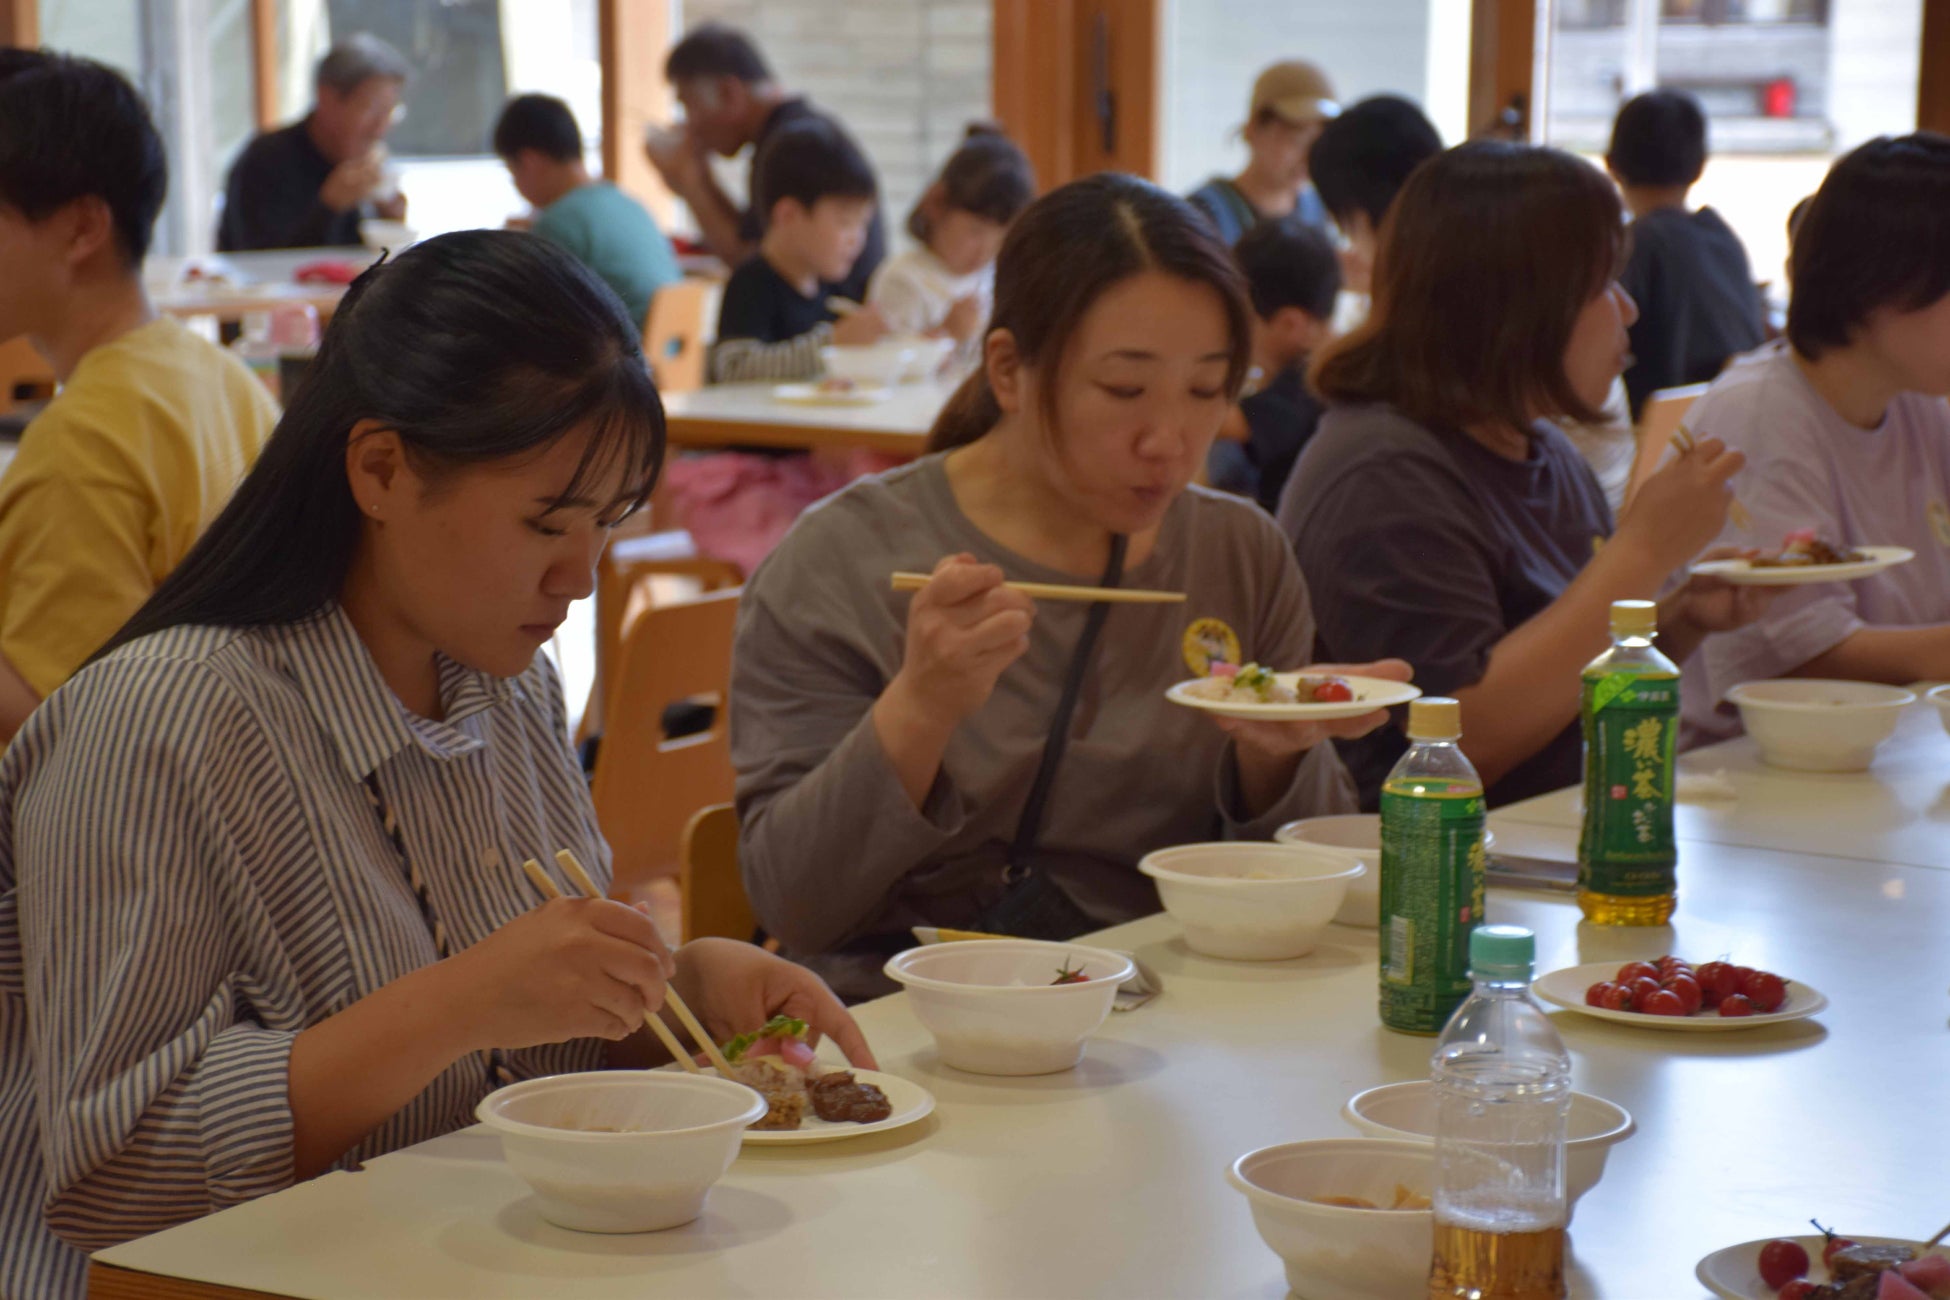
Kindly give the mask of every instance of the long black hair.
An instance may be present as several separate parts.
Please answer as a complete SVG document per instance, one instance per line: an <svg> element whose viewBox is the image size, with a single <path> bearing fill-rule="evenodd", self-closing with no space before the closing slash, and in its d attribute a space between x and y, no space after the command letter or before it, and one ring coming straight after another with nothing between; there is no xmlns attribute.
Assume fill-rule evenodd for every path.
<svg viewBox="0 0 1950 1300"><path fill-rule="evenodd" d="M363 529L345 470L347 437L358 420L372 419L398 434L416 471L434 479L465 467L543 451L573 430L589 427L592 436L563 500L622 462L629 500L647 500L663 458L663 409L642 356L639 334L615 295L565 252L530 234L482 230L440 235L368 270L353 283L263 452L222 513L179 566L96 656L142 636L182 625L252 626L298 622L318 614L338 597Z"/></svg>

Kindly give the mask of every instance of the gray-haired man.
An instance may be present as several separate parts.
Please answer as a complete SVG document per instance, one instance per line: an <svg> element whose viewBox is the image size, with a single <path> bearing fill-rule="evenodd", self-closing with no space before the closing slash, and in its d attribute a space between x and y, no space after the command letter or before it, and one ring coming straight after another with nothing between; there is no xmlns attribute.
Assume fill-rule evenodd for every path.
<svg viewBox="0 0 1950 1300"><path fill-rule="evenodd" d="M395 191L385 195L384 137L400 115L400 99L411 70L403 55L383 40L356 33L336 43L317 66L313 111L296 124L257 136L231 166L217 242L223 251L359 244L359 221L364 215L403 219L406 199Z"/></svg>

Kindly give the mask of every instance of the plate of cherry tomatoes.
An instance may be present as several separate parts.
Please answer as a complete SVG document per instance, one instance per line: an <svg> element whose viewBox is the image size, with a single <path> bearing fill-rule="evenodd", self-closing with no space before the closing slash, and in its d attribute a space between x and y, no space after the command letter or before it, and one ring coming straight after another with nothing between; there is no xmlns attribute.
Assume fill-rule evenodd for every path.
<svg viewBox="0 0 1950 1300"><path fill-rule="evenodd" d="M1552 972L1537 979L1533 987L1540 998L1556 1006L1598 1018L1647 1028L1686 1031L1732 1031L1810 1018L1828 1006L1826 997L1811 987L1766 971L1717 960L1694 966L1680 958L1669 956L1623 964L1589 963Z"/></svg>
<svg viewBox="0 0 1950 1300"><path fill-rule="evenodd" d="M1719 1250L1699 1261L1695 1277L1720 1300L1826 1300L1846 1281L1880 1300L1939 1300L1950 1295L1950 1257L1910 1241L1880 1237L1849 1238L1827 1230L1822 1234L1749 1242Z"/></svg>

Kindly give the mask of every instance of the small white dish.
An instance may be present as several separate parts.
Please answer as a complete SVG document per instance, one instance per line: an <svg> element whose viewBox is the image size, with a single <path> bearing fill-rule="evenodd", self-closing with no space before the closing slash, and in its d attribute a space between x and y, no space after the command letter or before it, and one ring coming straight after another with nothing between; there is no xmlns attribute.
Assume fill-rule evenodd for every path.
<svg viewBox="0 0 1950 1300"><path fill-rule="evenodd" d="M1322 1204L1310 1197L1357 1196L1379 1205L1391 1203L1398 1184L1422 1196L1432 1195L1435 1172L1433 1144L1363 1138L1306 1141L1263 1148L1240 1157L1227 1171L1228 1183L1247 1197L1259 1236L1283 1262L1292 1293L1310 1300L1373 1300L1377 1297L1424 1297L1433 1249L1432 1210L1377 1210Z"/></svg>
<svg viewBox="0 0 1950 1300"><path fill-rule="evenodd" d="M869 1123L834 1122L821 1119L808 1109L799 1130L746 1130L742 1142L747 1146L798 1146L836 1142L902 1128L918 1122L933 1112L936 1102L932 1093L920 1085L899 1076L827 1063L820 1063L832 1070L849 1070L859 1082L878 1087L887 1097L892 1112L887 1119Z"/></svg>
<svg viewBox="0 0 1950 1300"><path fill-rule="evenodd" d="M1380 819L1378 813L1321 816L1283 824L1274 834L1275 843L1302 845L1338 855L1345 863L1365 865L1366 873L1350 880L1342 903L1333 920L1339 924L1358 928L1377 929L1379 924L1380 856ZM1484 842L1486 850L1495 844L1494 832L1485 829Z"/></svg>
<svg viewBox="0 0 1950 1300"><path fill-rule="evenodd" d="M1119 986L1136 971L1128 956L1084 945L1019 939L961 941L913 948L893 956L883 968L888 976L904 986L916 1017L933 1036L944 1064L972 1073L1007 1076L1050 1074L1073 1068L1082 1057L1087 1039L1107 1018ZM1083 972L1085 980L1058 984L1052 981L1064 968Z"/></svg>
<svg viewBox="0 0 1950 1300"><path fill-rule="evenodd" d="M1810 1018L1826 1008L1829 1000L1810 986L1786 979L1787 1000L1777 1012L1741 1017L1723 1017L1710 1010L1690 1016L1665 1016L1592 1007L1584 1002L1585 993L1593 983L1614 979L1621 963L1615 961L1584 964L1555 971L1534 980L1533 989L1540 1000L1588 1016L1646 1029L1683 1032L1719 1032L1747 1030Z"/></svg>
<svg viewBox="0 0 1950 1300"><path fill-rule="evenodd" d="M784 404L829 407L864 407L876 405L892 398L892 389L885 387L857 387L849 389L830 388L818 383L795 383L776 386L772 391L773 399Z"/></svg>
<svg viewBox="0 0 1950 1300"><path fill-rule="evenodd" d="M1718 577L1734 585L1788 586L1847 581L1867 577L1914 559L1914 551L1898 546L1863 546L1854 548L1868 558L1858 562L1826 565L1758 566L1743 558L1699 562L1691 566L1691 573Z"/></svg>
<svg viewBox="0 0 1950 1300"><path fill-rule="evenodd" d="M1771 1239L1752 1241L1721 1249L1701 1258L1694 1273L1698 1281L1720 1300L1776 1300L1776 1291L1761 1280L1758 1269L1759 1252ZM1819 1235L1808 1234L1783 1238L1798 1243L1810 1258L1809 1281L1824 1282L1828 1279L1827 1269L1820 1261L1825 1239ZM1920 1247L1921 1243L1910 1239L1849 1235L1853 1241L1865 1245L1907 1245ZM1941 1250L1932 1253L1946 1254Z"/></svg>
<svg viewBox="0 0 1950 1300"><path fill-rule="evenodd" d="M1266 721L1326 721L1358 717L1376 710L1405 704L1421 695L1420 689L1410 684L1389 680L1335 673L1348 683L1355 697L1349 701L1306 704L1263 704L1204 699L1190 693L1191 688L1204 679L1196 678L1180 682L1168 689L1165 696L1173 703L1227 717ZM1291 686L1303 673L1296 671L1274 674L1282 684Z"/></svg>
<svg viewBox="0 0 1950 1300"><path fill-rule="evenodd" d="M1869 682L1796 678L1739 683L1725 697L1738 707L1744 728L1755 741L1763 761L1772 766L1807 772L1847 772L1867 770L1877 748L1893 734L1903 710L1916 701L1914 691Z"/></svg>
<svg viewBox="0 0 1950 1300"><path fill-rule="evenodd" d="M1635 1133L1635 1122L1629 1113L1611 1101L1574 1091L1567 1123L1565 1172L1567 1205L1572 1212L1579 1198L1599 1182L1611 1147ZM1433 1143L1436 1117L1434 1087L1429 1080L1416 1080L1371 1088L1355 1095L1343 1106L1343 1119L1367 1137Z"/></svg>
<svg viewBox="0 0 1950 1300"><path fill-rule="evenodd" d="M766 1102L754 1089L710 1075L616 1069L527 1080L494 1091L476 1107L476 1119L500 1135L507 1164L535 1191L542 1217L565 1229L602 1233L636 1233L663 1230L691 1222L701 1215L708 1193L736 1157L745 1127L765 1114Z"/></svg>
<svg viewBox="0 0 1950 1300"><path fill-rule="evenodd" d="M1338 910L1350 883L1368 872L1365 864L1348 862L1332 852L1299 845L1240 841L1183 845L1149 853L1139 863L1139 871L1156 881L1165 910L1181 925L1188 946L1202 955L1231 960L1286 960L1309 955Z"/></svg>

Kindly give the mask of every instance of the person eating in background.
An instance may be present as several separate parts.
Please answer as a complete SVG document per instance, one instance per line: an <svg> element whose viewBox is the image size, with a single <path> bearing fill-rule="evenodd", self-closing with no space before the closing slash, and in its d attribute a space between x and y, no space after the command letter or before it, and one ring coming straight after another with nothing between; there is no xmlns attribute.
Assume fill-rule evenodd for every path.
<svg viewBox="0 0 1950 1300"><path fill-rule="evenodd" d="M1234 178L1215 177L1187 197L1213 224L1226 243L1233 244L1260 223L1292 219L1323 228L1328 214L1309 184L1309 153L1324 125L1339 113L1335 93L1325 73L1312 63L1297 60L1278 63L1266 68L1254 82L1246 123L1238 130L1250 153L1246 168Z"/></svg>
<svg viewBox="0 0 1950 1300"><path fill-rule="evenodd" d="M1353 788L1326 738L1361 735L1384 715L1326 724L1221 719L1168 702L1166 689L1221 658L1293 669L1309 662L1313 636L1307 590L1283 537L1255 505L1189 485L1247 373L1252 312L1229 252L1191 205L1133 176L1106 173L1059 187L1022 213L1001 249L983 364L942 410L922 460L857 483L808 512L748 584L740 607L729 702L744 881L763 927L852 999L890 990L880 967L920 923L1057 939L1157 911L1157 891L1135 866L1153 848L1220 837L1267 838L1284 820L1352 809ZM1140 587L1187 593L1184 604L1032 603L1009 579ZM933 573L912 597L890 589L895 570ZM1349 671L1403 678L1408 667L1395 661Z"/></svg>
<svg viewBox="0 0 1950 1300"><path fill-rule="evenodd" d="M701 938L670 952L646 911L604 898L539 899L520 865L568 848L607 886L610 862L568 734L561 684L544 646L573 601L587 597L611 529L649 494L663 453L663 415L631 321L608 289L567 253L530 234L469 230L420 243L355 281L262 457L203 541L99 654L37 712L0 763L0 1200L0 1295L80 1300L90 1251L166 1228L469 1125L478 1102L503 1082L581 1070L648 1067L662 1055L643 1023L676 988L717 1038L755 1029L776 1012L807 1020L865 1068L874 1058L849 1015L818 979L750 943Z"/></svg>
<svg viewBox="0 0 1950 1300"><path fill-rule="evenodd" d="M1289 222L1262 224L1235 244L1234 253L1247 283L1255 317L1253 329L1254 383L1227 418L1225 434L1214 443L1206 465L1212 487L1254 498L1268 513L1274 511L1296 460L1315 431L1322 408L1306 386L1305 366L1310 356L1331 337L1334 309L1342 279L1335 248L1323 231Z"/></svg>
<svg viewBox="0 0 1950 1300"><path fill-rule="evenodd" d="M367 215L402 221L407 199L394 188L386 169L385 137L402 113L401 98L412 71L403 54L375 36L357 32L336 42L315 69L315 105L301 122L256 136L237 158L229 172L217 238L219 252L354 245L361 243L359 221Z"/></svg>
<svg viewBox="0 0 1950 1300"><path fill-rule="evenodd" d="M809 120L825 121L845 133L831 117L782 87L750 38L735 28L714 22L697 25L668 54L664 72L686 114L681 128L653 133L646 142L646 154L675 194L689 206L709 250L735 269L756 253L771 213L760 199L763 159L781 128ZM826 284L827 293L863 303L871 277L886 255L885 226L877 210L868 224L865 243L847 276ZM751 148L746 205L742 210L720 187L708 163L711 153L730 159L747 147Z"/></svg>
<svg viewBox="0 0 1950 1300"><path fill-rule="evenodd" d="M607 180L593 178L586 167L580 131L568 104L549 95L529 94L516 97L505 106L494 128L493 147L507 168L518 193L538 213L527 228L577 257L615 291L632 317L641 324L646 321L649 305L658 288L683 278L669 242L646 208Z"/></svg>
<svg viewBox="0 0 1950 1300"><path fill-rule="evenodd" d="M1372 312L1363 326L1327 347L1313 364L1313 387L1329 407L1288 483L1278 514L1314 592L1321 658L1401 654L1425 691L1462 701L1464 747L1496 805L1577 783L1581 771L1580 670L1608 645L1608 609L1618 599L1650 599L1718 533L1742 457L1710 438L1648 479L1617 526L1590 470L1552 421L1591 416L1625 363L1634 307L1615 279L1623 254L1622 214L1616 189L1592 165L1553 149L1484 141L1462 145L1419 166L1391 208L1374 267ZM1660 598L1661 648L1681 660L1709 633L1751 622L1765 601L1757 589L1694 576ZM1407 741L1398 724L1341 747L1369 810Z"/></svg>
<svg viewBox="0 0 1950 1300"><path fill-rule="evenodd" d="M1408 100L1393 96L1377 96L1359 102L1323 126L1308 158L1314 187L1348 245L1342 262L1345 286L1354 293L1368 294L1375 251L1384 219L1401 188L1417 167L1444 149L1439 134L1420 109Z"/></svg>
<svg viewBox="0 0 1950 1300"><path fill-rule="evenodd" d="M0 49L0 340L26 336L54 370L61 391L27 426L14 459L0 478L0 748L15 734L42 699L53 692L144 602L214 519L270 434L277 408L265 389L236 357L155 311L144 290L141 270L168 181L164 146L138 94L117 72L95 62L48 52Z"/></svg>
<svg viewBox="0 0 1950 1300"><path fill-rule="evenodd" d="M1605 161L1631 214L1630 251L1619 281L1638 307L1639 315L1628 331L1634 360L1624 373L1632 420L1640 419L1646 400L1658 390L1709 381L1737 354L1756 348L1767 338L1762 301L1744 249L1735 233L1710 206L1689 211L1686 197L1703 172L1707 156L1707 123L1697 102L1681 92L1655 91L1635 97L1618 112Z"/></svg>
<svg viewBox="0 0 1950 1300"><path fill-rule="evenodd" d="M1754 526L1724 531L1722 541L1775 550L1789 533L1808 533L1832 546L1900 545L1916 552L1913 560L1856 581L1788 588L1755 626L1709 642L1689 667L1684 706L1689 739L1714 739L1739 732L1739 718L1725 693L1743 681L1793 675L1897 683L1950 678L1950 350L1950 136L1918 133L1868 142L1836 162L1811 202L1793 237L1787 336L1735 362L1689 410L1690 429L1744 451L1748 464L1734 482Z"/></svg>

